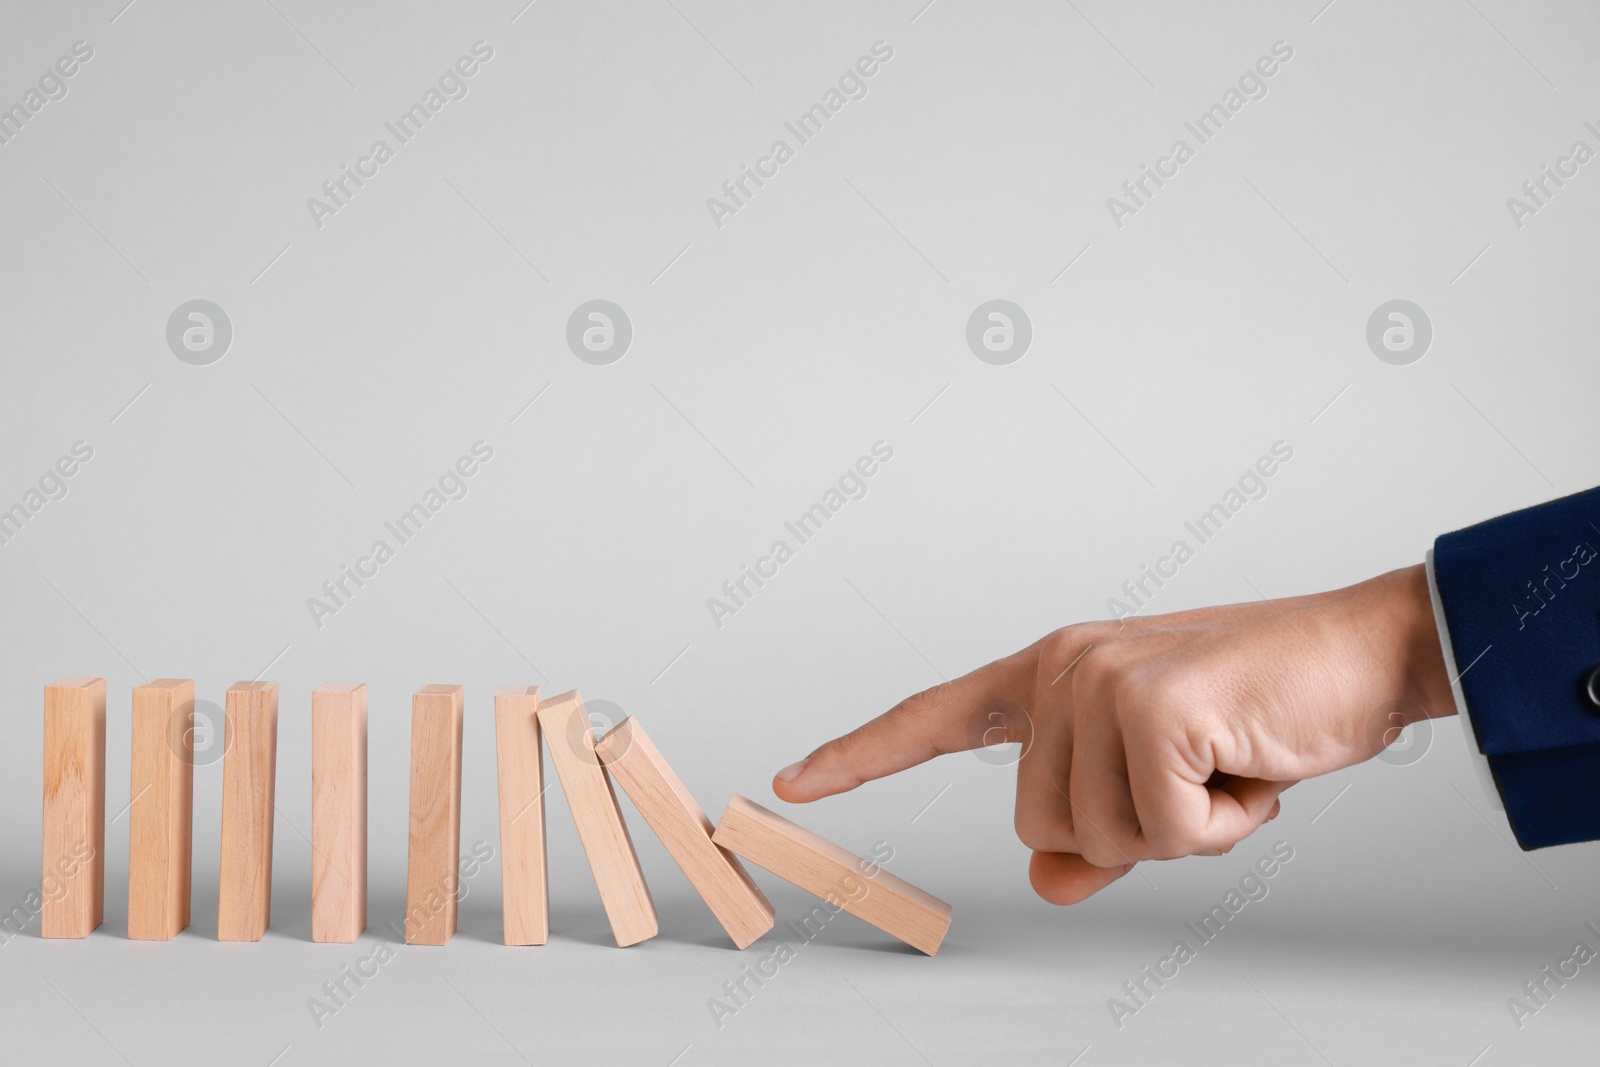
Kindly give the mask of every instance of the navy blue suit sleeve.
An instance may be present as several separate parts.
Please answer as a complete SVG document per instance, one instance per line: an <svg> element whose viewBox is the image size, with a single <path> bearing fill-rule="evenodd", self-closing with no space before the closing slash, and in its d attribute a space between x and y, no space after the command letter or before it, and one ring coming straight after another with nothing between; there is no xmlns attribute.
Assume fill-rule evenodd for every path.
<svg viewBox="0 0 1600 1067"><path fill-rule="evenodd" d="M1489 763L1513 830L1524 849L1600 839L1600 710L1589 692L1591 672L1600 664L1600 492L1598 488L1509 514L1437 538L1433 555L1434 577L1472 730Z"/></svg>

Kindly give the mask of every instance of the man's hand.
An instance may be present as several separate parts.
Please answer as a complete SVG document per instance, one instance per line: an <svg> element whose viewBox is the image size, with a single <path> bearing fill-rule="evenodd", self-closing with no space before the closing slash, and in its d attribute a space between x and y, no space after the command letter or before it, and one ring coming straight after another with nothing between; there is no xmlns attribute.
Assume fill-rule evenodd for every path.
<svg viewBox="0 0 1600 1067"><path fill-rule="evenodd" d="M1372 758L1409 722L1455 712L1422 566L1415 566L1323 594L1063 628L1011 656L905 700L886 713L778 773L772 788L785 801L807 803L946 754L1011 741L1024 745L1018 766L1015 829L1022 843L1034 851L1029 876L1040 897L1057 904L1077 903L1128 872L1136 861L1225 852L1277 813L1279 793L1298 781Z"/></svg>

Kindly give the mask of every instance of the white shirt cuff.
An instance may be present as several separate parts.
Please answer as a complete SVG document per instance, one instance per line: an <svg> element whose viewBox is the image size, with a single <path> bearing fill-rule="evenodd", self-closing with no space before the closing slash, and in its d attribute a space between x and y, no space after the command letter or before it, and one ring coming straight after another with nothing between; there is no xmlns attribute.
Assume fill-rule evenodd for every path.
<svg viewBox="0 0 1600 1067"><path fill-rule="evenodd" d="M1487 757L1480 748L1469 714L1468 708L1456 669L1457 662L1452 645L1434 572L1433 552L1430 547L1424 559L1431 602L1457 711L1457 716L1463 727L1469 751L1480 787L1493 808L1500 811L1504 809Z"/></svg>

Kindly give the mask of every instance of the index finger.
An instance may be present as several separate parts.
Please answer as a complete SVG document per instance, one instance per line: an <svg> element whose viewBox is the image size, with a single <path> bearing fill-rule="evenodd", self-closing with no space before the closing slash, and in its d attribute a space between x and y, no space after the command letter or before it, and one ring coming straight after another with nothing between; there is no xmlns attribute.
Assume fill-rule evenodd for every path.
<svg viewBox="0 0 1600 1067"><path fill-rule="evenodd" d="M1040 646L1036 644L951 681L907 698L885 713L858 728L819 747L806 758L779 772L773 782L774 793L787 802L808 802L852 789L864 783L914 766L938 755L1012 741L1027 741L1027 706L1032 700Z"/></svg>

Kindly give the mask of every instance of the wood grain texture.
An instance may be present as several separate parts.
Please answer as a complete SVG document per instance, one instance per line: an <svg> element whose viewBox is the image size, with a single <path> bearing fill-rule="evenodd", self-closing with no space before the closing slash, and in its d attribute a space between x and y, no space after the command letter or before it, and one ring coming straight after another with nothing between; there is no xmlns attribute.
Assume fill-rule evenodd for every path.
<svg viewBox="0 0 1600 1067"><path fill-rule="evenodd" d="M901 940L928 955L935 954L951 923L951 906L898 877L745 798L736 794L730 801L713 835L716 843Z"/></svg>
<svg viewBox="0 0 1600 1067"><path fill-rule="evenodd" d="M574 691L540 702L537 715L618 946L626 946L654 937L658 930L656 913L609 778L596 753L593 734L580 694Z"/></svg>
<svg viewBox="0 0 1600 1067"><path fill-rule="evenodd" d="M367 690L364 684L326 684L312 693L312 938L313 942L353 943L367 927Z"/></svg>
<svg viewBox="0 0 1600 1067"><path fill-rule="evenodd" d="M495 696L496 743L502 874L504 944L509 945L543 945L547 942L549 926L545 811L543 801L542 738L537 714L539 690L536 686L503 687Z"/></svg>
<svg viewBox="0 0 1600 1067"><path fill-rule="evenodd" d="M444 945L456 931L458 902L463 688L458 685L426 685L413 696L410 815L405 932L407 944Z"/></svg>
<svg viewBox="0 0 1600 1067"><path fill-rule="evenodd" d="M104 678L63 677L45 688L44 733L41 937L49 938L83 938L102 923L104 903L105 741L106 689Z"/></svg>
<svg viewBox="0 0 1600 1067"><path fill-rule="evenodd" d="M278 687L276 682L238 682L227 691L225 702L226 724L221 831L218 920L218 941L260 941L270 922L278 703Z"/></svg>
<svg viewBox="0 0 1600 1067"><path fill-rule="evenodd" d="M595 744L598 754L740 950L774 927L774 910L737 858L713 842L711 822L638 722L629 716Z"/></svg>
<svg viewBox="0 0 1600 1067"><path fill-rule="evenodd" d="M129 821L129 885L128 938L145 940L169 940L189 925L192 875L193 680L159 679L133 689Z"/></svg>

